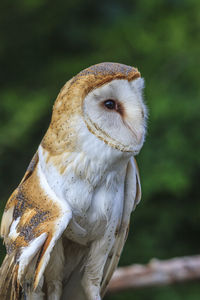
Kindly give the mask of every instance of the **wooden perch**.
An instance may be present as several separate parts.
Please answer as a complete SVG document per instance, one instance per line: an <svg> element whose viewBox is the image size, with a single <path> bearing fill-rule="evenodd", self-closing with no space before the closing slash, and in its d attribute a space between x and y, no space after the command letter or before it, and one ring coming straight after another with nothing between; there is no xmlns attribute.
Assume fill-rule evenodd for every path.
<svg viewBox="0 0 200 300"><path fill-rule="evenodd" d="M128 289L132 289L149 287L173 284L174 283L180 283L186 281L195 280L200 279L200 255L196 256L184 257L177 258L161 261L156 259L152 259L147 265L137 265L137 264L126 267L121 267L116 270L112 278L108 288L108 292L115 292L122 291Z"/></svg>

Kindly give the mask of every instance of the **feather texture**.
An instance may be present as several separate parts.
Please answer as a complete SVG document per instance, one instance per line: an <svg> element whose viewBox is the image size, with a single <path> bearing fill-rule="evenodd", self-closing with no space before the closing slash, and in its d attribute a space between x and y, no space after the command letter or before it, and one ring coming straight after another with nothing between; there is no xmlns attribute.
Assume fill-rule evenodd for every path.
<svg viewBox="0 0 200 300"><path fill-rule="evenodd" d="M71 218L71 211L67 203L60 203L55 194L47 184L37 159L28 169L23 180L17 189L12 195L8 202L2 219L1 234L3 235L7 250L7 255L4 260L0 272L1 282L0 291L1 299L20 299L22 293L26 293L27 288L25 284L27 280L26 275L28 272L28 289L32 290L36 289L42 276L50 257L50 254L55 244L65 229ZM6 221L9 214L9 222ZM13 212L12 217L10 212ZM38 258L34 260L35 256Z"/></svg>
<svg viewBox="0 0 200 300"><path fill-rule="evenodd" d="M141 198L141 190L139 174L137 166L136 160L131 158L128 164L127 169L125 183L124 204L123 209L122 220L119 226L116 230L115 235L116 236L114 244L108 256L104 270L104 274L103 279L101 285L101 292L102 298L106 292L106 288L118 264L126 239L128 235L130 218L130 215L132 211L139 202Z"/></svg>

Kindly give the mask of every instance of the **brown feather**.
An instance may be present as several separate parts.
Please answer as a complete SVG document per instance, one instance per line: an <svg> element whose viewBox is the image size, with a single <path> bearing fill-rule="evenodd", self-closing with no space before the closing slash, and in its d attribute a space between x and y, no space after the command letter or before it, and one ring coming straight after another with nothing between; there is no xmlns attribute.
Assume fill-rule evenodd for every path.
<svg viewBox="0 0 200 300"><path fill-rule="evenodd" d="M19 283L17 279L18 269L18 264L15 263L15 253L10 254L12 255L6 255L0 270L0 276L1 280L0 281L0 299L2 300L6 300L10 299L12 300L16 300L20 299L22 290Z"/></svg>

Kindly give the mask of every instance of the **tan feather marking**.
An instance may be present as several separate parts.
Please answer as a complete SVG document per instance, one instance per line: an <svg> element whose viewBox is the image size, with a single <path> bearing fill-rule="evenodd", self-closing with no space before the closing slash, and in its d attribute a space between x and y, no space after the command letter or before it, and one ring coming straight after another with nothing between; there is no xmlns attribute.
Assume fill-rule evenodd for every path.
<svg viewBox="0 0 200 300"><path fill-rule="evenodd" d="M49 234L45 242L44 246L43 246L40 254L39 255L37 262L35 274L34 281L34 289L36 289L38 285L39 278L38 277L41 267L43 263L43 259L46 251L49 246L50 242L51 242L53 233L49 233Z"/></svg>
<svg viewBox="0 0 200 300"><path fill-rule="evenodd" d="M15 240L12 245L14 249L12 250L18 249L22 247L24 247L28 246L29 242L29 241L25 239L23 235L19 235Z"/></svg>
<svg viewBox="0 0 200 300"><path fill-rule="evenodd" d="M3 300L16 300L21 299L22 294L22 290L20 286L19 282L17 279L18 268L18 264L15 264L14 258L14 254L12 255L6 255L4 261L0 270L0 279L1 277L0 286L0 299Z"/></svg>
<svg viewBox="0 0 200 300"><path fill-rule="evenodd" d="M4 237L8 235L11 224L13 220L13 219L14 207L15 209L15 219L17 218L16 213L16 205L18 209L18 211L23 210L23 204L20 200L20 203L18 203L17 195L19 194L19 190L17 187L11 195L7 202L2 219L1 224L1 228L0 233L2 237ZM20 184L27 180L30 177L34 170L37 164L38 160L38 156L37 151L36 153L31 161L23 178Z"/></svg>
<svg viewBox="0 0 200 300"><path fill-rule="evenodd" d="M41 188L38 176L36 170L35 170L32 175L27 181L22 184L20 191L27 204L27 206L32 207L38 211L36 212L46 212L51 211L52 215L50 216L56 218L59 214L60 209L58 207L55 202L54 202L46 195L45 191Z"/></svg>
<svg viewBox="0 0 200 300"><path fill-rule="evenodd" d="M46 162L47 164L50 163L54 165L58 170L61 175L65 172L66 168L69 167L69 166L72 162L69 158L71 154L70 152L65 152L61 154L52 156L48 151L44 150L43 153L44 157L46 158Z"/></svg>
<svg viewBox="0 0 200 300"><path fill-rule="evenodd" d="M30 223L30 219L38 212L34 209L31 209L27 208L26 212L21 216L20 223L20 229L24 227L26 224Z"/></svg>
<svg viewBox="0 0 200 300"><path fill-rule="evenodd" d="M19 266L17 263L13 269L12 276L12 288L13 286L12 290L11 299L16 300L21 298L22 289L18 280L17 281L17 277Z"/></svg>
<svg viewBox="0 0 200 300"><path fill-rule="evenodd" d="M61 164L60 171L61 176L63 173L64 175L65 169L66 171L66 166Z"/></svg>

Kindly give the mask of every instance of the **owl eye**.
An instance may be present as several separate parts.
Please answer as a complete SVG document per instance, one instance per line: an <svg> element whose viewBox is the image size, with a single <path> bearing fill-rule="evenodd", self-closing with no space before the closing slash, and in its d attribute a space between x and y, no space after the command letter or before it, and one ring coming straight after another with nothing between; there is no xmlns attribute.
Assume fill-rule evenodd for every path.
<svg viewBox="0 0 200 300"><path fill-rule="evenodd" d="M104 106L107 108L111 110L116 109L116 102L113 100L109 99L104 101Z"/></svg>

